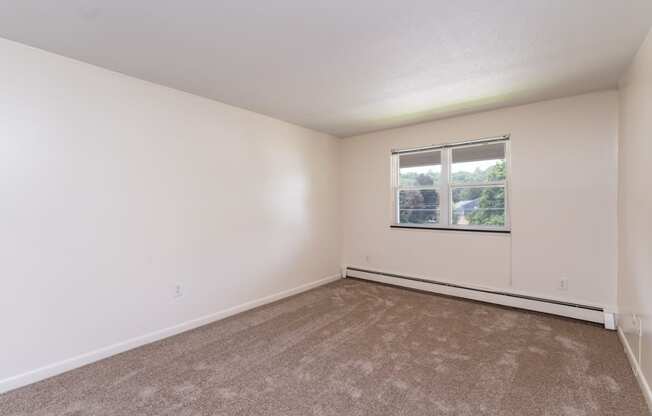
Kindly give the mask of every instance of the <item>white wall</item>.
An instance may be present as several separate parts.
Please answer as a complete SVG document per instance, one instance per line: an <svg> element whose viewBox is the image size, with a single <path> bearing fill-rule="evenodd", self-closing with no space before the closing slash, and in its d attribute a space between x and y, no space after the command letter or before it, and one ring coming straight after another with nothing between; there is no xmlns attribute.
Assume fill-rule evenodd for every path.
<svg viewBox="0 0 652 416"><path fill-rule="evenodd" d="M617 247L616 229L618 96L617 91L606 91L432 122L344 139L342 147L343 262L347 265L521 292L603 306L613 310L616 301ZM391 229L390 149L405 148L498 135L511 132L511 214L512 236L446 231ZM559 281L563 276L569 279L568 291L559 291Z"/></svg>
<svg viewBox="0 0 652 416"><path fill-rule="evenodd" d="M0 222L0 329L0 383L21 374L127 340L187 322L335 275L340 263L588 303L613 308L616 303L617 247L616 229L618 92L607 91L448 119L340 140L273 119L0 39ZM511 235L390 229L389 150L502 134L512 134ZM650 106L649 96L623 90L623 108L631 114L621 155L630 163L644 164L644 113ZM621 273L621 306L626 304L649 318L640 288L650 291L643 273L635 276L624 264ZM640 190L643 178L635 168L622 173L621 193ZM621 253L644 238L631 218ZM620 209L649 210L649 205L637 206L633 192ZM173 298L174 284L182 283L185 296ZM649 87L651 81L637 81L645 69L637 69L630 78ZM558 290L560 277L569 278L569 291ZM640 248L631 266L643 264ZM649 66L649 51L639 60Z"/></svg>
<svg viewBox="0 0 652 416"><path fill-rule="evenodd" d="M652 174L650 170L652 166L652 33L651 31L621 83L620 100L619 198L619 283L618 300L620 312L619 325L625 332L628 343L648 382L652 382L652 186ZM632 320L634 314L641 318L643 337L639 337L639 330ZM648 398L652 400L652 395L648 389Z"/></svg>
<svg viewBox="0 0 652 416"><path fill-rule="evenodd" d="M305 284L339 273L338 139L257 114L139 80L0 39L0 290L0 383L19 374ZM184 297L173 299L175 283L183 284Z"/></svg>

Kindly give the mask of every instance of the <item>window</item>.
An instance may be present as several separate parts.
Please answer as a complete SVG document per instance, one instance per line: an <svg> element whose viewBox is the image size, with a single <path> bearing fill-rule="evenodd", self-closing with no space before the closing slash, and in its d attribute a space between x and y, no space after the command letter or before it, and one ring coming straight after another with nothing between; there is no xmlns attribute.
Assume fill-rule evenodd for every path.
<svg viewBox="0 0 652 416"><path fill-rule="evenodd" d="M394 225L419 227L505 231L509 231L508 202L509 148L508 136L460 144L444 145L421 149L392 151L394 194Z"/></svg>
<svg viewBox="0 0 652 416"><path fill-rule="evenodd" d="M422 224L438 224L441 216L440 205L441 150L406 154L400 156L398 203L398 211L399 223Z"/></svg>

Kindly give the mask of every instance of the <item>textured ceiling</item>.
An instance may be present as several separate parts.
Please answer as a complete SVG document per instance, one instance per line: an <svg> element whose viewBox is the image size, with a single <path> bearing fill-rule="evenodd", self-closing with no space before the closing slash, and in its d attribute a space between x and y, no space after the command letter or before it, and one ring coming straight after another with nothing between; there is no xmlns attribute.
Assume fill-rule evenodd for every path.
<svg viewBox="0 0 652 416"><path fill-rule="evenodd" d="M0 36L164 85L183 90L342 137L459 114L614 87L652 24L652 0L461 0L454 1L312 0L193 0L187 1L135 0L0 0Z"/></svg>

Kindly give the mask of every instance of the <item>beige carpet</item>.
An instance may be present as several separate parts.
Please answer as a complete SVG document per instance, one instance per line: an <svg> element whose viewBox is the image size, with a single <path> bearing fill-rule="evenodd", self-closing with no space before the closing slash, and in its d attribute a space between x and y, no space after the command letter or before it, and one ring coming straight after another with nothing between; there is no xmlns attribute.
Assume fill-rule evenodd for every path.
<svg viewBox="0 0 652 416"><path fill-rule="evenodd" d="M334 415L449 415L636 416L649 414L615 332L581 322L405 290L352 279L346 279L108 359L65 374L0 396L0 415L14 415Z"/></svg>

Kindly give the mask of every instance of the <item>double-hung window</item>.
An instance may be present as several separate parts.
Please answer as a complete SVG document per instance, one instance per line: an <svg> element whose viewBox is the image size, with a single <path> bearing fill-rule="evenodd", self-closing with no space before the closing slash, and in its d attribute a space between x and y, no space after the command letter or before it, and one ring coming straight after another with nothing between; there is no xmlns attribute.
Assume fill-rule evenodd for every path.
<svg viewBox="0 0 652 416"><path fill-rule="evenodd" d="M509 136L501 137L461 143L434 146L416 149L396 150L392 152L393 180L393 225L397 226L504 231L509 231L508 189L509 165Z"/></svg>

